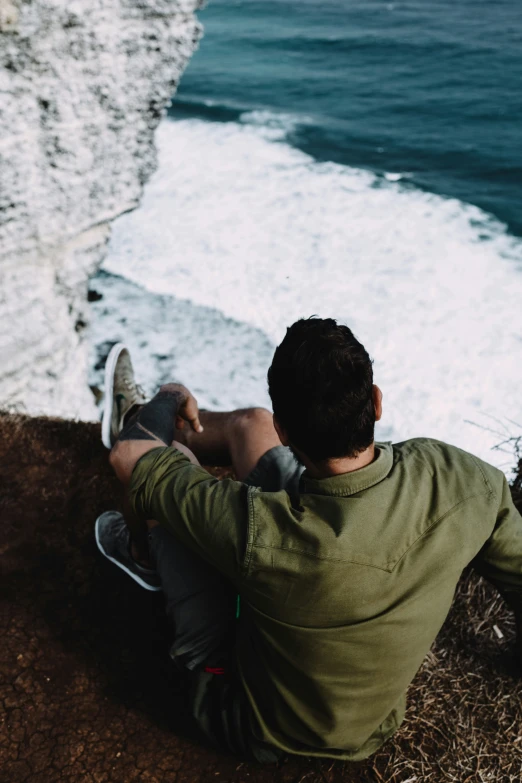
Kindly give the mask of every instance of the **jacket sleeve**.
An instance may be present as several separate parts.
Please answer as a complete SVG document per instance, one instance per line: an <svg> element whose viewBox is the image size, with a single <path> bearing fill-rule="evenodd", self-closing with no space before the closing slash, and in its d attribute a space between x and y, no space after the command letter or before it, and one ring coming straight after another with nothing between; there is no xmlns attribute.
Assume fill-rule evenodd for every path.
<svg viewBox="0 0 522 783"><path fill-rule="evenodd" d="M502 474L501 478L497 481L497 488L500 484L499 494L499 505L495 527L491 535L475 559L473 565L480 574L494 585L501 593L514 612L516 619L519 650L522 651L522 516L515 507L506 477Z"/></svg>
<svg viewBox="0 0 522 783"><path fill-rule="evenodd" d="M250 489L247 485L228 479L218 480L200 466L193 465L184 454L173 447L153 449L140 459L134 469L129 490L131 505L138 518L156 520L167 527L185 544L235 582L242 572L249 527Z"/></svg>

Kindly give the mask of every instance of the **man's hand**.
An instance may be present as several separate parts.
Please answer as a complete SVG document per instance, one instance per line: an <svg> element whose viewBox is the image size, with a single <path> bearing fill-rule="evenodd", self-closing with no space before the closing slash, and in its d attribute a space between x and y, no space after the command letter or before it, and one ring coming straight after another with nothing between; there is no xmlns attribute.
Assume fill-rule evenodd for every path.
<svg viewBox="0 0 522 783"><path fill-rule="evenodd" d="M160 386L160 392L164 392L179 395L180 404L176 418L175 425L177 429L184 429L185 421L189 423L194 432L199 433L204 431L199 419L199 411L197 401L188 389L181 384L171 383Z"/></svg>
<svg viewBox="0 0 522 783"><path fill-rule="evenodd" d="M110 462L117 476L123 484L128 484L137 461L150 450L163 446L170 446L174 438L175 427L183 429L185 421L189 422L193 430L199 433L203 431L199 418L197 402L188 389L180 384L165 384L151 401L145 405L124 426L110 455Z"/></svg>

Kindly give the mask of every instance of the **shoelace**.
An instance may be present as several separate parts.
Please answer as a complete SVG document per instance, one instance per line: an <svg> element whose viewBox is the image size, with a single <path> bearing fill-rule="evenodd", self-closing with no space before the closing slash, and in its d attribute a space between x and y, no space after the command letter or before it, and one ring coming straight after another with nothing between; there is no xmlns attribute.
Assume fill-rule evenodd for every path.
<svg viewBox="0 0 522 783"><path fill-rule="evenodd" d="M129 378L125 378L123 382L125 387L131 392L135 392L141 397L145 400L146 396L142 387L133 380Z"/></svg>

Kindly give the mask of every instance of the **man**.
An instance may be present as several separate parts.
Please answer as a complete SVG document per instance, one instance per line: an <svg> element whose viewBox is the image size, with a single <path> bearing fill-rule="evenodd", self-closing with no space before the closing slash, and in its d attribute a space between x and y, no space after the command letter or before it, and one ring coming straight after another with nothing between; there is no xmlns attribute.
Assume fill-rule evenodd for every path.
<svg viewBox="0 0 522 783"><path fill-rule="evenodd" d="M258 409L221 413L199 412L194 398L182 385L168 384L147 404L135 383L128 353L120 344L109 357L104 438L112 444L111 464L128 491L130 535L122 516L110 511L97 520L96 535L101 551L148 589L163 589L176 634L170 655L192 679L191 711L203 732L213 743L259 760L274 760L284 752L356 760L367 757L395 732L404 718L406 690L446 618L461 572L470 563L501 591L520 619L522 615L522 518L514 507L505 475L474 456L442 442L420 437L400 444L374 443L374 424L382 415L382 393L373 383L371 359L349 329L330 319L313 318L295 322L276 351L267 376L274 414ZM197 461L232 464L238 480L216 480ZM235 617L237 593L242 603L238 621Z"/></svg>

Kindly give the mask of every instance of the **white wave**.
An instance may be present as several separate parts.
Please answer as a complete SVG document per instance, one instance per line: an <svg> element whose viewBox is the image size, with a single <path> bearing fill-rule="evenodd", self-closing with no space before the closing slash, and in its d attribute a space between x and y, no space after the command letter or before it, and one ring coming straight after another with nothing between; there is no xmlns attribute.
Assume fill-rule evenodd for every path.
<svg viewBox="0 0 522 783"><path fill-rule="evenodd" d="M211 409L244 407L259 402L259 391L264 387L267 369L273 353L273 346L261 331L226 317L214 308L200 307L184 300L147 292L124 278L101 272L91 280L91 287L102 297L91 305L91 323L89 329L91 345L91 358L90 385L103 387L105 359L114 342L123 341L129 346L139 379L146 393L150 395L155 393L159 384L176 379L189 384L201 407Z"/></svg>
<svg viewBox="0 0 522 783"><path fill-rule="evenodd" d="M243 112L240 116L240 123L253 125L257 127L264 138L269 138L273 140L284 139L287 135L301 126L313 123L313 119L307 116L267 110L253 110Z"/></svg>
<svg viewBox="0 0 522 783"><path fill-rule="evenodd" d="M395 172L387 172L383 174L385 179L391 182L398 182L404 179L408 179L412 175L408 172L401 173Z"/></svg>
<svg viewBox="0 0 522 783"><path fill-rule="evenodd" d="M377 437L396 440L422 435L444 439L508 469L514 459L490 449L503 438L466 421L498 429L492 418L522 421L522 244L505 233L503 226L476 207L416 190L361 170L330 163L319 163L281 140L282 130L238 123L217 124L198 120L166 121L159 127L159 169L146 189L142 207L115 222L106 269L129 278L153 292L170 293L198 304L218 308L226 315L261 329L275 345L295 318L314 314L337 317L349 325L375 358L375 378L384 391L384 418ZM220 390L219 404L226 406L227 389ZM259 388L259 403L267 403L265 388Z"/></svg>

